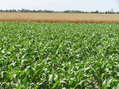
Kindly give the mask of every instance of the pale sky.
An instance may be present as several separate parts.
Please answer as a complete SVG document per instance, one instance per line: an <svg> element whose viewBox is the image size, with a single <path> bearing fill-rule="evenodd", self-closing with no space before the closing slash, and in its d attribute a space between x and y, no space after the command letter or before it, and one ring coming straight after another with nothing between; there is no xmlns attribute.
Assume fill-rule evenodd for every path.
<svg viewBox="0 0 119 89"><path fill-rule="evenodd" d="M77 10L92 11L98 10L101 11L106 11L112 9L116 10L114 11L119 11L119 0L0 0L0 9L23 9L21 8L26 9L34 9L39 10L37 9L46 10L44 9L49 10L56 10L60 11L67 10Z"/></svg>

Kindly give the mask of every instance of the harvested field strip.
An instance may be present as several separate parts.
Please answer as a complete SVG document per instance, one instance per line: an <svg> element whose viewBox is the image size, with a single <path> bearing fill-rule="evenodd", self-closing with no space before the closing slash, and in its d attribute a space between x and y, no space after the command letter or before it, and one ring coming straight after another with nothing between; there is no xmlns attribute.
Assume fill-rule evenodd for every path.
<svg viewBox="0 0 119 89"><path fill-rule="evenodd" d="M0 21L9 21L24 22L67 22L82 23L115 23L119 24L119 14L74 14L58 13L0 13Z"/></svg>

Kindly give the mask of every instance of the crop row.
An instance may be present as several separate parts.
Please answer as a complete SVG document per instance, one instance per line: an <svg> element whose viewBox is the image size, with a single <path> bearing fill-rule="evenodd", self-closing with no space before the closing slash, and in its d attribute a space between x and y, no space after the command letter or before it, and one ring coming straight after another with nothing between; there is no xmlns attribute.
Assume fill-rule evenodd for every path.
<svg viewBox="0 0 119 89"><path fill-rule="evenodd" d="M119 25L115 24L85 24L63 23L30 23L0 22L0 88L3 89L118 89L119 87Z"/></svg>

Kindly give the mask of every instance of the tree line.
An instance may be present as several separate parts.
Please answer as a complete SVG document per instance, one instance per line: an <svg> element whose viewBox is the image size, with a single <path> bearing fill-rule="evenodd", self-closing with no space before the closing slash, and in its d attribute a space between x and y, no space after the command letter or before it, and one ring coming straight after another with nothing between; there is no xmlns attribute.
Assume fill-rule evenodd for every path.
<svg viewBox="0 0 119 89"><path fill-rule="evenodd" d="M92 13L105 14L119 14L119 12L114 12L112 8L112 10L105 11L103 12L97 11L99 10L93 11L89 11L91 12L87 11L73 10L57 11L49 10L36 10L22 9L18 10L14 9L9 9L11 10L0 10L0 12L30 12L41 13L39 12L44 13Z"/></svg>

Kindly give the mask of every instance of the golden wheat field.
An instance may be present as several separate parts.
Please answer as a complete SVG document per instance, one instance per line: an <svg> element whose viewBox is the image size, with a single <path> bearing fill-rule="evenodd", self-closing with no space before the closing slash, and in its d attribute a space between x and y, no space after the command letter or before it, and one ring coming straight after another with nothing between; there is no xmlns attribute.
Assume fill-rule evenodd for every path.
<svg viewBox="0 0 119 89"><path fill-rule="evenodd" d="M8 12L1 12L0 15L0 21L9 21L24 22L73 22L78 23L82 22L86 23L84 22L95 23L119 23L119 14L75 14L59 13L28 13L14 12L15 13L11 12L12 13Z"/></svg>

